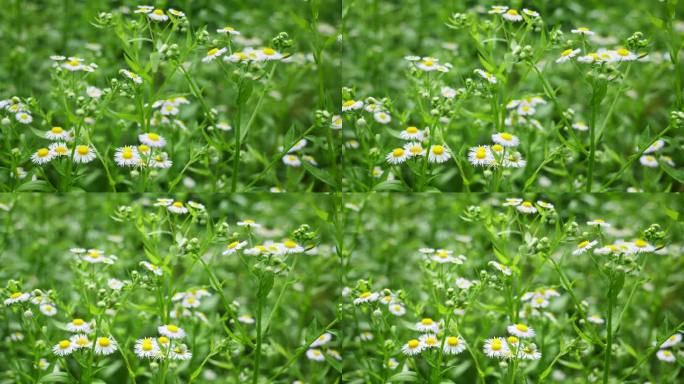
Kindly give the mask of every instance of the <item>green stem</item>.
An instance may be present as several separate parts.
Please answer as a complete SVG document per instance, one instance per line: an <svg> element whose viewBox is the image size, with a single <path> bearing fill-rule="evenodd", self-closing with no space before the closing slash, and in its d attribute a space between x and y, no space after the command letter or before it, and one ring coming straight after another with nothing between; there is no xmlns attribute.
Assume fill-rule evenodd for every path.
<svg viewBox="0 0 684 384"><path fill-rule="evenodd" d="M259 376L259 369L261 357L262 331L262 326L261 322L263 306L263 299L261 295L259 295L257 303L256 322L256 347L254 367L253 377L252 384L257 384Z"/></svg>
<svg viewBox="0 0 684 384"><path fill-rule="evenodd" d="M605 349L604 370L603 380L603 384L607 384L609 379L610 365L611 361L612 345L612 325L613 303L613 279L611 274L609 290L608 291L608 299L607 322L607 336Z"/></svg>
<svg viewBox="0 0 684 384"><path fill-rule="evenodd" d="M596 118L597 110L598 106L596 102L596 91L595 86L592 92L592 100L590 120L590 149L588 171L586 185L586 191L590 193L592 192L593 171L594 167L595 160L596 134Z"/></svg>

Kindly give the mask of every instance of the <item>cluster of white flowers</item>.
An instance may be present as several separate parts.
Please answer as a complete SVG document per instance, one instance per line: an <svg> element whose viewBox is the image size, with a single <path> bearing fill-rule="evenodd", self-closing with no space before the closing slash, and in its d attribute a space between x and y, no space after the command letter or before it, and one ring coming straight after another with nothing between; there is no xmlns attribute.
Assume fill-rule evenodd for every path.
<svg viewBox="0 0 684 384"><path fill-rule="evenodd" d="M189 360L193 355L186 345L178 340L185 338L185 332L183 328L173 324L167 324L158 327L159 336L155 338L153 337L147 337L137 340L134 346L134 353L141 359L150 359L161 360L165 359L178 360Z"/></svg>

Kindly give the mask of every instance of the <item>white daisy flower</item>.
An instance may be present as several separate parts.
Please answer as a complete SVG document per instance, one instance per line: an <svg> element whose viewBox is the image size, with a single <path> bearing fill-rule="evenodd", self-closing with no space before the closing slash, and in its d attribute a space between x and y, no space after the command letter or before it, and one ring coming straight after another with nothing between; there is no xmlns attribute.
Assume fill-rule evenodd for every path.
<svg viewBox="0 0 684 384"><path fill-rule="evenodd" d="M384 111L374 112L374 120L381 124L387 124L391 122L391 118L390 114Z"/></svg>
<svg viewBox="0 0 684 384"><path fill-rule="evenodd" d="M149 166L153 168L163 169L167 169L171 167L173 165L173 161L168 158L168 154L164 152L165 153L158 154L149 159Z"/></svg>
<svg viewBox="0 0 684 384"><path fill-rule="evenodd" d="M125 69L121 69L119 72L123 75L131 80L135 83L138 84L142 84L143 80L140 76L132 72Z"/></svg>
<svg viewBox="0 0 684 384"><path fill-rule="evenodd" d="M181 18L186 16L184 12L171 8L168 10L169 14L170 14L174 16L179 17Z"/></svg>
<svg viewBox="0 0 684 384"><path fill-rule="evenodd" d="M529 338L534 337L535 333L532 328L522 323L508 325L507 329L509 333L518 337L523 338Z"/></svg>
<svg viewBox="0 0 684 384"><path fill-rule="evenodd" d="M635 239L631 244L631 248L633 253L637 253L644 252L644 253L651 252L655 251L655 247L650 244L644 240L640 239Z"/></svg>
<svg viewBox="0 0 684 384"><path fill-rule="evenodd" d="M602 219L593 219L595 220L587 221L587 225L601 227L610 227L611 225L604 220Z"/></svg>
<svg viewBox="0 0 684 384"><path fill-rule="evenodd" d="M53 303L43 303L45 304L41 304L39 308L41 312L42 313L46 316L50 317L55 315L57 312L57 310Z"/></svg>
<svg viewBox="0 0 684 384"><path fill-rule="evenodd" d="M247 245L246 241L239 242L241 241L235 241L227 245L227 249L221 254L226 255L230 255L243 248Z"/></svg>
<svg viewBox="0 0 684 384"><path fill-rule="evenodd" d="M139 358L155 358L160 355L161 351L155 339L153 338L144 338L137 340L134 347L134 351Z"/></svg>
<svg viewBox="0 0 684 384"><path fill-rule="evenodd" d="M507 276L511 276L512 272L509 267L499 263L495 261L490 261L488 264L498 270L503 274Z"/></svg>
<svg viewBox="0 0 684 384"><path fill-rule="evenodd" d="M496 143L501 145L505 147L515 147L519 145L519 139L518 137L506 132L501 133L497 133L492 136L492 140Z"/></svg>
<svg viewBox="0 0 684 384"><path fill-rule="evenodd" d="M530 301L530 305L534 308L544 308L548 307L549 303L549 302L545 296L540 294L535 294Z"/></svg>
<svg viewBox="0 0 684 384"><path fill-rule="evenodd" d="M70 322L66 324L66 327L67 331L74 333L90 333L91 331L91 327L90 323L84 321L83 319L79 318L75 318Z"/></svg>
<svg viewBox="0 0 684 384"><path fill-rule="evenodd" d="M141 159L137 148L130 146L124 146L116 149L115 153L114 158L117 164L122 167L132 167L140 165Z"/></svg>
<svg viewBox="0 0 684 384"><path fill-rule="evenodd" d="M550 203L540 200L538 200L536 204L545 209L549 209L550 210L555 209L554 205Z"/></svg>
<svg viewBox="0 0 684 384"><path fill-rule="evenodd" d="M614 52L614 60L618 62L631 61L635 61L638 57L639 56L626 49L622 48L615 51Z"/></svg>
<svg viewBox="0 0 684 384"><path fill-rule="evenodd" d="M574 255L578 255L583 253L593 248L598 242L599 241L593 240L594 241L584 240L578 244L576 249L571 253Z"/></svg>
<svg viewBox="0 0 684 384"><path fill-rule="evenodd" d="M410 154L410 153L406 151L402 148L395 148L393 151L388 154L387 153L386 159L388 163L393 164L400 164L404 162L409 158Z"/></svg>
<svg viewBox="0 0 684 384"><path fill-rule="evenodd" d="M258 56L259 60L271 61L274 60L281 60L284 56L280 53L273 49L268 47L264 47L258 51Z"/></svg>
<svg viewBox="0 0 684 384"><path fill-rule="evenodd" d="M496 163L496 161L489 146L478 146L476 147L471 147L469 151L468 158L469 162L473 165L478 166L494 166Z"/></svg>
<svg viewBox="0 0 684 384"><path fill-rule="evenodd" d="M641 156L639 160L642 165L648 167L653 168L657 168L658 166L658 162L656 158L654 156L650 155L643 155L645 156Z"/></svg>
<svg viewBox="0 0 684 384"><path fill-rule="evenodd" d="M71 132L63 129L62 127L53 127L49 130L45 132L45 138L49 140L64 141L70 141L71 139Z"/></svg>
<svg viewBox="0 0 684 384"><path fill-rule="evenodd" d="M50 364L47 359L43 358L40 358L38 362L39 363L34 364L34 367L37 369L44 370L44 371L48 369L50 366Z"/></svg>
<svg viewBox="0 0 684 384"><path fill-rule="evenodd" d="M169 352L169 358L173 360L177 360L182 361L188 360L192 358L192 353L185 344L178 344L173 347Z"/></svg>
<svg viewBox="0 0 684 384"><path fill-rule="evenodd" d="M474 282L464 278L460 277L458 277L455 282L455 284L458 288L463 290L467 290L473 286Z"/></svg>
<svg viewBox="0 0 684 384"><path fill-rule="evenodd" d="M574 50L570 48L563 51L560 56L556 61L556 63L563 63L573 58L582 51L579 49L574 49Z"/></svg>
<svg viewBox="0 0 684 384"><path fill-rule="evenodd" d="M88 145L77 145L74 151L73 158L75 163L81 163L85 164L90 162L96 158L96 155L92 147Z"/></svg>
<svg viewBox="0 0 684 384"><path fill-rule="evenodd" d="M238 321L241 323L246 324L254 324L255 322L255 320L252 316L248 315L242 315L238 317Z"/></svg>
<svg viewBox="0 0 684 384"><path fill-rule="evenodd" d="M510 9L503 13L502 17L507 20L513 22L518 22L523 20L523 18L516 9Z"/></svg>
<svg viewBox="0 0 684 384"><path fill-rule="evenodd" d="M523 199L519 198L506 198L504 203L501 205L506 206L516 206L520 205L523 201Z"/></svg>
<svg viewBox="0 0 684 384"><path fill-rule="evenodd" d="M487 12L490 14L502 14L508 11L509 8L506 6L501 6L495 5L491 7L491 9Z"/></svg>
<svg viewBox="0 0 684 384"><path fill-rule="evenodd" d="M300 167L301 165L301 161L300 159L297 155L289 154L282 157L282 162L287 165L293 167Z"/></svg>
<svg viewBox="0 0 684 384"><path fill-rule="evenodd" d="M170 18L166 15L165 15L163 10L159 9L155 9L155 10L149 13L147 13L147 16L151 19L155 21L165 21L169 19Z"/></svg>
<svg viewBox="0 0 684 384"><path fill-rule="evenodd" d="M410 142L406 144L405 144L403 149L407 153L409 157L413 157L424 156L426 152L425 150L419 142Z"/></svg>
<svg viewBox="0 0 684 384"><path fill-rule="evenodd" d="M304 252L304 248L295 242L290 240L284 240L282 244L283 249L286 254L300 253Z"/></svg>
<svg viewBox="0 0 684 384"><path fill-rule="evenodd" d="M224 54L227 50L227 48L211 48L213 49L209 50L204 58L202 58L202 62L208 62L213 60L218 57L219 57Z"/></svg>
<svg viewBox="0 0 684 384"><path fill-rule="evenodd" d="M440 66L436 59L434 58L427 57L422 60L423 61L418 62L416 66L420 69L427 72L434 71L438 70Z"/></svg>
<svg viewBox="0 0 684 384"><path fill-rule="evenodd" d="M375 292L374 292L367 291L363 292L356 298L353 301L354 304L357 305L364 303L373 302L377 301L379 297L379 294Z"/></svg>
<svg viewBox="0 0 684 384"><path fill-rule="evenodd" d="M151 6L143 5L138 5L136 11L135 9L134 13L148 13L153 11L155 7Z"/></svg>
<svg viewBox="0 0 684 384"><path fill-rule="evenodd" d="M425 347L424 346L419 340L416 339L412 339L402 346L402 351L405 355L409 356L413 356L422 352Z"/></svg>
<svg viewBox="0 0 684 384"><path fill-rule="evenodd" d="M531 343L518 348L517 353L517 357L521 359L528 360L537 360L541 358L541 353L537 349L536 345L533 343Z"/></svg>
<svg viewBox="0 0 684 384"><path fill-rule="evenodd" d="M419 322L414 324L417 331L427 333L435 333L435 334L439 333L440 326L439 322L437 322L430 318L424 318Z"/></svg>
<svg viewBox="0 0 684 384"><path fill-rule="evenodd" d="M310 347L313 348L324 345L331 341L332 339L332 334L326 332L322 334L319 337L311 343Z"/></svg>
<svg viewBox="0 0 684 384"><path fill-rule="evenodd" d="M415 140L422 141L423 139L423 132L416 127L414 126L410 126L400 132L400 138L404 140Z"/></svg>
<svg viewBox="0 0 684 384"><path fill-rule="evenodd" d="M181 328L177 326L172 324L160 326L158 328L158 333L171 339L179 339L185 337L185 331Z"/></svg>
<svg viewBox="0 0 684 384"><path fill-rule="evenodd" d="M385 366L391 370L395 370L399 365L398 361L394 358L389 358L387 362L386 361Z"/></svg>
<svg viewBox="0 0 684 384"><path fill-rule="evenodd" d="M444 343L443 352L448 355L455 355L459 354L465 350L466 348L465 342L461 338L457 336L447 336Z"/></svg>
<svg viewBox="0 0 684 384"><path fill-rule="evenodd" d="M424 334L419 337L420 341L426 349L433 348L438 348L440 344L439 340L436 335L432 334Z"/></svg>
<svg viewBox="0 0 684 384"><path fill-rule="evenodd" d="M384 171L381 167L377 166L375 166L371 172L373 177L376 178L381 178L384 173Z"/></svg>
<svg viewBox="0 0 684 384"><path fill-rule="evenodd" d="M661 344L660 348L668 348L677 345L682 339L682 334L678 333L676 333L671 336L662 344Z"/></svg>
<svg viewBox="0 0 684 384"><path fill-rule="evenodd" d="M60 342L53 346L53 350L52 348L54 354L61 357L69 355L73 352L75 348L73 343L69 340L64 339L66 340L61 340Z"/></svg>
<svg viewBox="0 0 684 384"><path fill-rule="evenodd" d="M159 276L163 275L161 274L163 273L161 268L153 264L146 261L142 261L140 264L142 265L151 272L155 275Z"/></svg>
<svg viewBox="0 0 684 384"><path fill-rule="evenodd" d="M388 308L389 312L396 316L402 316L406 313L406 309L405 308L402 304L398 303L389 303Z"/></svg>
<svg viewBox="0 0 684 384"><path fill-rule="evenodd" d="M532 203L528 201L523 201L521 204L516 207L517 210L522 213L527 214L533 214L538 212L536 211L538 211L536 207L534 207Z"/></svg>
<svg viewBox="0 0 684 384"><path fill-rule="evenodd" d="M98 337L95 343L95 355L109 355L113 353L117 350L117 341L110 336L108 337L103 335L102 337Z"/></svg>
<svg viewBox="0 0 684 384"><path fill-rule="evenodd" d="M232 35L240 35L240 32L234 28L229 26L226 26L220 29L217 29L217 33L220 33Z"/></svg>
<svg viewBox="0 0 684 384"><path fill-rule="evenodd" d="M29 300L30 296L28 293L18 292L14 292L3 303L7 306L11 305L15 303L25 302Z"/></svg>
<svg viewBox="0 0 684 384"><path fill-rule="evenodd" d="M579 122L572 124L572 128L579 131L587 131L589 130L589 126L584 122Z"/></svg>
<svg viewBox="0 0 684 384"><path fill-rule="evenodd" d="M363 105L364 105L362 101L357 101L352 99L350 100L344 101L342 105L342 111L344 112L348 111L357 110L363 107Z"/></svg>
<svg viewBox="0 0 684 384"><path fill-rule="evenodd" d="M176 201L175 202L168 206L167 205L167 210L172 213L181 215L189 212L188 208L182 203L184 202Z"/></svg>
<svg viewBox="0 0 684 384"><path fill-rule="evenodd" d="M55 158L56 157L67 156L71 153L68 147L65 143L57 142L56 143L52 143L48 148Z"/></svg>
<svg viewBox="0 0 684 384"><path fill-rule="evenodd" d="M646 150L642 153L647 154L659 151L661 149L665 146L665 141L661 139L660 139L658 140L657 140L646 149Z"/></svg>
<svg viewBox="0 0 684 384"><path fill-rule="evenodd" d="M432 163L441 163L445 162L449 160L451 156L449 150L445 146L441 145L431 145L428 156L428 161Z"/></svg>
<svg viewBox="0 0 684 384"><path fill-rule="evenodd" d="M600 325L604 324L605 320L598 315L597 314L593 314L589 316L588 315L587 320L591 323Z"/></svg>
<svg viewBox="0 0 684 384"><path fill-rule="evenodd" d="M164 102L166 103L163 103L160 109L160 111L161 115L166 116L173 116L178 114L179 110L177 106L172 103L168 102Z"/></svg>
<svg viewBox="0 0 684 384"><path fill-rule="evenodd" d="M660 349L656 354L657 358L661 361L669 363L672 363L676 361L675 355L669 350L664 350Z"/></svg>
<svg viewBox="0 0 684 384"><path fill-rule="evenodd" d="M113 290L119 290L123 288L125 284L121 281L117 279L113 278L109 278L107 282L108 287Z"/></svg>
<svg viewBox="0 0 684 384"><path fill-rule="evenodd" d="M151 147L157 148L162 147L166 144L166 140L161 136L155 133L145 133L138 136L140 142Z"/></svg>
<svg viewBox="0 0 684 384"><path fill-rule="evenodd" d="M494 337L486 340L484 345L483 350L486 355L491 358L506 358L510 356L510 350L508 344L504 338L500 337Z"/></svg>
<svg viewBox="0 0 684 384"><path fill-rule="evenodd" d="M488 81L488 82L492 84L496 84L497 82L497 78L492 74L488 72L481 69L476 69L474 72L476 73L484 79Z"/></svg>
<svg viewBox="0 0 684 384"><path fill-rule="evenodd" d="M533 18L537 18L541 15L537 12L526 8L523 8L522 13Z"/></svg>
<svg viewBox="0 0 684 384"><path fill-rule="evenodd" d="M502 166L506 168L523 168L526 164L526 160L523 159L521 154L516 151L505 156L502 162Z"/></svg>
<svg viewBox="0 0 684 384"><path fill-rule="evenodd" d="M571 30L571 33L576 34L582 35L593 36L595 33L588 28L586 27L579 27Z"/></svg>
<svg viewBox="0 0 684 384"><path fill-rule="evenodd" d="M69 60L62 64L62 68L66 69L69 71L79 71L84 69L84 65L82 63L82 59L74 57L70 57Z"/></svg>
<svg viewBox="0 0 684 384"><path fill-rule="evenodd" d="M341 116L339 115L335 115L332 117L331 124L331 128L335 130L341 130L343 126L343 120Z"/></svg>
<svg viewBox="0 0 684 384"><path fill-rule="evenodd" d="M443 97L448 99L452 99L457 95L457 91L451 87L445 86L441 88L440 93L442 96Z"/></svg>
<svg viewBox="0 0 684 384"><path fill-rule="evenodd" d="M31 115L28 113L23 111L19 111L21 112L16 113L15 117L17 121L23 124L27 124L31 123L33 119Z"/></svg>
<svg viewBox="0 0 684 384"><path fill-rule="evenodd" d="M42 164L48 163L50 161L54 158L54 153L52 152L47 148L40 148L30 156L33 163L41 165Z"/></svg>
<svg viewBox="0 0 684 384"><path fill-rule="evenodd" d="M325 361L325 357L322 352L318 349L314 348L311 348L307 350L306 355L309 360L317 361L320 362Z"/></svg>

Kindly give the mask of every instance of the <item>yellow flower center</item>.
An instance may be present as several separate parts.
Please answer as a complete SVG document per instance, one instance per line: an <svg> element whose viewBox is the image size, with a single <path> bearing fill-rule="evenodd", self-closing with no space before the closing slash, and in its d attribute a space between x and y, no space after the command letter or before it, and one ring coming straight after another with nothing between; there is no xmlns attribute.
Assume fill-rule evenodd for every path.
<svg viewBox="0 0 684 384"><path fill-rule="evenodd" d="M98 339L98 344L102 347L108 347L111 343L112 342L108 339L110 338L102 337Z"/></svg>
<svg viewBox="0 0 684 384"><path fill-rule="evenodd" d="M207 56L211 56L216 54L219 50L218 48L214 48L210 50L209 50L207 54Z"/></svg>
<svg viewBox="0 0 684 384"><path fill-rule="evenodd" d="M526 201L521 204L521 205L525 207L532 207L532 203L528 201Z"/></svg>
<svg viewBox="0 0 684 384"><path fill-rule="evenodd" d="M639 248L643 248L647 246L649 244L645 241L640 239L638 239L634 241L634 245Z"/></svg>
<svg viewBox="0 0 684 384"><path fill-rule="evenodd" d="M68 149L64 146L58 146L54 148L54 151L59 154L62 155L66 154L68 151Z"/></svg>
<svg viewBox="0 0 684 384"><path fill-rule="evenodd" d="M71 344L69 340L63 340L59 342L59 347L60 349L64 349L68 348Z"/></svg>
<svg viewBox="0 0 684 384"><path fill-rule="evenodd" d="M441 155L445 152L444 147L443 147L439 145L434 145L432 149L433 154L437 155Z"/></svg>
<svg viewBox="0 0 684 384"><path fill-rule="evenodd" d="M168 325L167 328L167 330L173 333L175 333L179 331L179 328L177 326L173 325Z"/></svg>
<svg viewBox="0 0 684 384"><path fill-rule="evenodd" d="M52 127L51 132L55 134L59 134L63 132L63 128L59 127Z"/></svg>
<svg viewBox="0 0 684 384"><path fill-rule="evenodd" d="M344 108L345 107L349 107L353 106L356 102L355 100L348 100L343 103Z"/></svg>
<svg viewBox="0 0 684 384"><path fill-rule="evenodd" d="M423 149L422 148L420 145L417 145L410 147L410 152L415 155L421 153Z"/></svg>
<svg viewBox="0 0 684 384"><path fill-rule="evenodd" d="M564 57L571 55L569 54L572 54L573 50L571 49L566 49L566 50L562 52L561 56L565 56Z"/></svg>
<svg viewBox="0 0 684 384"><path fill-rule="evenodd" d="M144 339L142 343L141 348L145 351L151 351L153 348L153 344L152 340L148 339Z"/></svg>
<svg viewBox="0 0 684 384"><path fill-rule="evenodd" d="M160 15L158 16L164 15L163 11L160 9L156 9L152 12L156 15Z"/></svg>
<svg viewBox="0 0 684 384"><path fill-rule="evenodd" d="M404 150L400 148L397 148L393 150L392 155L394 157L400 157L404 155Z"/></svg>
<svg viewBox="0 0 684 384"><path fill-rule="evenodd" d="M149 133L148 136L149 139L153 141L156 141L160 140L160 136L154 133Z"/></svg>
<svg viewBox="0 0 684 384"><path fill-rule="evenodd" d="M236 248L239 244L239 241L235 241L233 242L228 245L228 249L232 249Z"/></svg>
<svg viewBox="0 0 684 384"><path fill-rule="evenodd" d="M263 48L262 51L262 53L268 56L270 56L275 55L276 51L271 48Z"/></svg>
<svg viewBox="0 0 684 384"><path fill-rule="evenodd" d="M84 320L79 318L72 320L72 324L76 326L80 326L84 324L85 324Z"/></svg>
<svg viewBox="0 0 684 384"><path fill-rule="evenodd" d="M579 243L578 248L583 248L589 245L590 242L586 240Z"/></svg>
<svg viewBox="0 0 684 384"><path fill-rule="evenodd" d="M414 134L418 133L418 131L417 127L411 126L407 128L406 127L406 132L410 134Z"/></svg>
<svg viewBox="0 0 684 384"><path fill-rule="evenodd" d="M19 298L22 294L22 292L16 292L12 294L11 294L10 298L15 299Z"/></svg>
<svg viewBox="0 0 684 384"><path fill-rule="evenodd" d="M620 56L624 57L629 55L631 53L626 49L623 48L616 51L616 53Z"/></svg>
<svg viewBox="0 0 684 384"><path fill-rule="evenodd" d="M451 336L447 338L447 344L452 347L455 346L459 345L460 342L458 338L456 337Z"/></svg>
<svg viewBox="0 0 684 384"><path fill-rule="evenodd" d="M501 340L497 339L496 339L492 341L491 345L491 349L495 351L497 351L501 350L503 346Z"/></svg>
<svg viewBox="0 0 684 384"><path fill-rule="evenodd" d="M158 339L158 341L162 344L168 344L170 340L169 339L168 337L164 336L160 336Z"/></svg>
<svg viewBox="0 0 684 384"><path fill-rule="evenodd" d="M433 66L434 64L434 62L430 60L426 60L422 62L423 65L429 67Z"/></svg>
<svg viewBox="0 0 684 384"><path fill-rule="evenodd" d="M519 340L517 337L513 336L509 336L508 338L507 336L507 341L511 344L517 344Z"/></svg>
<svg viewBox="0 0 684 384"><path fill-rule="evenodd" d="M76 344L82 347L87 345L89 341L86 337L80 337L76 340Z"/></svg>
<svg viewBox="0 0 684 384"><path fill-rule="evenodd" d="M428 326L433 324L433 320L430 318L424 318L421 320L421 324L424 325Z"/></svg>
<svg viewBox="0 0 684 384"><path fill-rule="evenodd" d="M84 145L79 145L76 150L79 155L87 155L89 152L89 147Z"/></svg>
<svg viewBox="0 0 684 384"><path fill-rule="evenodd" d="M527 332L529 328L526 325L522 324L517 324L516 327L516 329L522 332Z"/></svg>
<svg viewBox="0 0 684 384"><path fill-rule="evenodd" d="M227 26L223 28L224 31L231 32L229 31L234 31L234 28L232 27Z"/></svg>
<svg viewBox="0 0 684 384"><path fill-rule="evenodd" d="M283 243L283 244L286 248L290 248L291 249L296 247L298 245L295 242L288 240Z"/></svg>
<svg viewBox="0 0 684 384"><path fill-rule="evenodd" d="M487 152L485 148L477 148L475 153L475 157L478 159L485 159L487 156Z"/></svg>
<svg viewBox="0 0 684 384"><path fill-rule="evenodd" d="M183 207L183 203L181 202L175 201L177 202L175 202L172 204L174 207L181 208Z"/></svg>
<svg viewBox="0 0 684 384"><path fill-rule="evenodd" d="M127 148L122 151L122 158L127 159L132 159L133 157L133 153L132 149L128 148Z"/></svg>
<svg viewBox="0 0 684 384"><path fill-rule="evenodd" d="M67 62L67 65L75 67L79 65L80 65L79 61L75 60L71 60Z"/></svg>
<svg viewBox="0 0 684 384"><path fill-rule="evenodd" d="M144 144L142 144L138 146L138 149L139 151L144 153L149 151L150 149L150 147Z"/></svg>
<svg viewBox="0 0 684 384"><path fill-rule="evenodd" d="M366 291L366 292L361 293L358 298L365 299L371 296L371 292Z"/></svg>
<svg viewBox="0 0 684 384"><path fill-rule="evenodd" d="M39 157L45 157L49 155L49 150L46 148L42 148L37 151L38 158Z"/></svg>
<svg viewBox="0 0 684 384"><path fill-rule="evenodd" d="M518 11L514 9L512 9L507 11L507 14L514 16L515 16L519 15Z"/></svg>
<svg viewBox="0 0 684 384"><path fill-rule="evenodd" d="M511 134L507 133L503 133L499 136L504 140L509 141L513 139L513 136Z"/></svg>
<svg viewBox="0 0 684 384"><path fill-rule="evenodd" d="M419 340L413 339L408 342L408 347L412 349L418 348L420 344Z"/></svg>

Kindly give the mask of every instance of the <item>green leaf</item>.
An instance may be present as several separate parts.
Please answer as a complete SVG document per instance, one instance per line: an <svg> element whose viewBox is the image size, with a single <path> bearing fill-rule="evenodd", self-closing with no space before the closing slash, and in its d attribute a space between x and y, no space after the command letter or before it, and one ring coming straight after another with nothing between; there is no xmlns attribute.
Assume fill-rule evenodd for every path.
<svg viewBox="0 0 684 384"><path fill-rule="evenodd" d="M33 180L19 186L16 191L21 191L26 192L30 191L35 192L51 192L55 190L50 184L43 180Z"/></svg>
<svg viewBox="0 0 684 384"><path fill-rule="evenodd" d="M45 376L39 379L37 383L50 383L63 382L67 382L69 381L69 377L67 373L62 372L58 372L56 373L52 373Z"/></svg>
<svg viewBox="0 0 684 384"><path fill-rule="evenodd" d="M663 162L659 162L663 170L670 176L676 180L681 183L684 183L684 170L675 169Z"/></svg>
<svg viewBox="0 0 684 384"><path fill-rule="evenodd" d="M418 381L419 377L418 376L415 372L402 372L391 376L388 380L388 382L413 382Z"/></svg>
<svg viewBox="0 0 684 384"><path fill-rule="evenodd" d="M270 272L264 272L259 283L258 291L257 294L260 299L264 300L271 290L274 284L274 274Z"/></svg>
<svg viewBox="0 0 684 384"><path fill-rule="evenodd" d="M150 60L152 71L152 73L156 73L158 69L161 57L160 53L158 52L154 52L150 54Z"/></svg>
<svg viewBox="0 0 684 384"><path fill-rule="evenodd" d="M312 165L306 161L302 161L302 164L305 169L316 178L328 185L332 188L335 188L336 183L334 179L330 173L324 170L318 168Z"/></svg>

